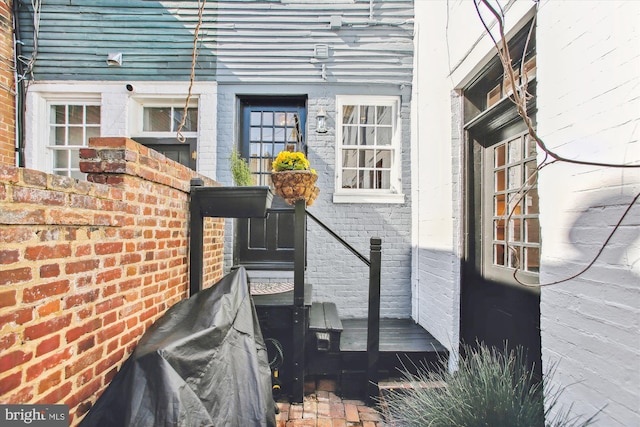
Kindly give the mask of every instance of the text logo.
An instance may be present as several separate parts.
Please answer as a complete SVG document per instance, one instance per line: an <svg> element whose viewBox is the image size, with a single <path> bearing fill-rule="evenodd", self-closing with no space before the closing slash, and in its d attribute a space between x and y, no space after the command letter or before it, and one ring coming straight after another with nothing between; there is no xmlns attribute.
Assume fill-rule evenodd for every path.
<svg viewBox="0 0 640 427"><path fill-rule="evenodd" d="M69 409L67 405L22 404L24 405L10 404L12 405L0 405L0 426L5 427L23 426L40 427L69 427Z"/></svg>

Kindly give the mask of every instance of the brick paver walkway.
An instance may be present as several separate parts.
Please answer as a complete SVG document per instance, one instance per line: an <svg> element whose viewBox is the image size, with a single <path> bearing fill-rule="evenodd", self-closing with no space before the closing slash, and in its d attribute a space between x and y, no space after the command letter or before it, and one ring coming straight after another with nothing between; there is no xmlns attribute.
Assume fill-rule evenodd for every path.
<svg viewBox="0 0 640 427"><path fill-rule="evenodd" d="M277 402L280 412L276 417L277 427L385 427L381 416L375 408L366 406L364 402L357 400L343 400L335 394L335 382L321 380L315 385L315 390L306 393L302 403ZM314 387L307 385L306 390Z"/></svg>

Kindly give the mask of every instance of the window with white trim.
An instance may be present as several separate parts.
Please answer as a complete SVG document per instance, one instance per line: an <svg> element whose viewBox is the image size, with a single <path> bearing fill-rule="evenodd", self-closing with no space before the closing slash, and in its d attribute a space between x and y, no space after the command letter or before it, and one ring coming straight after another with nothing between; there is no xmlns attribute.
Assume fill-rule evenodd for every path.
<svg viewBox="0 0 640 427"><path fill-rule="evenodd" d="M145 106L143 109L143 132L177 132L184 115L184 107L164 106ZM198 107L188 107L184 125L181 132L196 132L198 128Z"/></svg>
<svg viewBox="0 0 640 427"><path fill-rule="evenodd" d="M79 148L88 146L88 138L100 136L100 117L101 109L100 105L95 104L72 102L74 103L57 103L49 105L49 143L47 147L51 154L51 172L57 175L67 176L79 179L85 179L85 174L79 171Z"/></svg>
<svg viewBox="0 0 640 427"><path fill-rule="evenodd" d="M179 101L172 97L164 97L160 98L137 98L133 107L132 132L132 138L136 141L179 163L196 170L197 166L197 147L199 120L198 98L194 98L189 104L185 116L184 100ZM180 127L184 116L184 126Z"/></svg>
<svg viewBox="0 0 640 427"><path fill-rule="evenodd" d="M336 145L336 189L334 195L334 203L404 203L404 196L401 192L399 112L399 98L388 96L337 96Z"/></svg>

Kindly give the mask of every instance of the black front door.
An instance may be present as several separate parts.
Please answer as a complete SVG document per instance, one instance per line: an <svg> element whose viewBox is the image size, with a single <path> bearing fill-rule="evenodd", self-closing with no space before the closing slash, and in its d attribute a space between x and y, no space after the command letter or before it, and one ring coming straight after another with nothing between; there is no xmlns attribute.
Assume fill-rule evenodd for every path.
<svg viewBox="0 0 640 427"><path fill-rule="evenodd" d="M187 138L185 142L181 143L176 140L176 138L139 138L137 137L133 139L139 143L162 154L166 157L194 170L196 169L196 138Z"/></svg>
<svg viewBox="0 0 640 427"><path fill-rule="evenodd" d="M469 184L467 201L468 237L461 289L461 336L464 342L473 345L478 341L500 349L522 347L528 360L539 379L541 374L540 303L539 288L523 286L512 276L517 268L517 279L525 283L536 284L538 279L540 240L538 217L538 197L534 179L528 180L535 169L536 157L535 143L520 126L515 125L500 132L479 137L470 136ZM528 191L521 199L521 190L526 182L532 183Z"/></svg>
<svg viewBox="0 0 640 427"><path fill-rule="evenodd" d="M506 79L502 63L496 56L464 90L465 150L466 165L465 214L465 251L461 289L461 338L468 344L473 345L478 341L502 349L506 343L508 349L522 346L539 379L541 371L540 293L537 287L541 246L536 172L537 160L535 141L529 136L527 127L509 97L513 89L511 79ZM526 25L509 42L516 82L527 86L527 112L535 127L536 98L535 63L535 32L529 33L530 26Z"/></svg>
<svg viewBox="0 0 640 427"><path fill-rule="evenodd" d="M270 174L273 160L280 151L293 149L297 151L305 151L304 136L306 117L306 99L302 98L244 98L240 100L240 131L239 150L241 157L248 160L256 185L271 185ZM294 258L293 219L293 208L276 195L272 207L266 219L236 219L234 265L242 265L249 269L265 269L292 270Z"/></svg>

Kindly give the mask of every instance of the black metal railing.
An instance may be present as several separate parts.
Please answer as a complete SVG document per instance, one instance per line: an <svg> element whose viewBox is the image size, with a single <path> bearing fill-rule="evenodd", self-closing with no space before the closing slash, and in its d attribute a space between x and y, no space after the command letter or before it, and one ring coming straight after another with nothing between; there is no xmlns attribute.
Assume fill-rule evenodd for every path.
<svg viewBox="0 0 640 427"><path fill-rule="evenodd" d="M305 209L306 215L310 218L365 264L369 267L369 285L367 329L367 379L366 389L370 399L378 394L378 377L380 334L380 311L381 267L381 239L373 236L370 240L370 258L368 259L325 224L315 216ZM294 287L298 286L294 275ZM296 234L302 230L296 229ZM306 233L306 226L303 232Z"/></svg>

